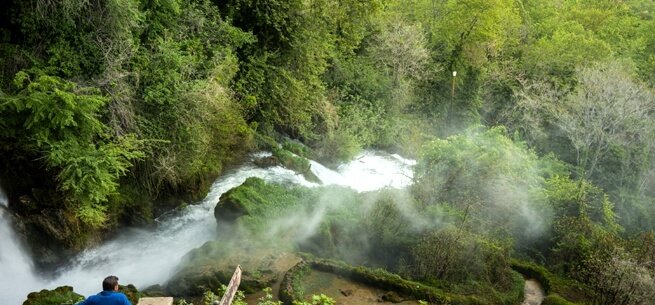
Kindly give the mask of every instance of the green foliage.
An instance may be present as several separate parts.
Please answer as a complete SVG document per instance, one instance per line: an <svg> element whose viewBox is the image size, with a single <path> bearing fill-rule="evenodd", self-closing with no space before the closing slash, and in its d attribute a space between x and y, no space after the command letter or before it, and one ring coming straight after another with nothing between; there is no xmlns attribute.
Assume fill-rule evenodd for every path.
<svg viewBox="0 0 655 305"><path fill-rule="evenodd" d="M354 104L346 104L339 107L339 121L335 128L326 134L317 144L317 149L320 153L318 157L319 159L327 162L346 161L351 159L360 152L364 147L371 146L391 146L390 141L386 141L381 138L386 137L393 137L396 126L393 126L393 122L387 119L384 108L370 105Z"/></svg>
<svg viewBox="0 0 655 305"><path fill-rule="evenodd" d="M282 145L283 149L293 153L300 157L309 158L311 154L311 149L301 143L294 142L289 140L286 140Z"/></svg>
<svg viewBox="0 0 655 305"><path fill-rule="evenodd" d="M531 34L533 41L526 49L526 56L524 60L528 71L538 77L546 76L556 83L570 85L575 68L608 59L613 55L629 58L640 53L644 45L638 30L644 23L631 13L628 5L622 2L602 1L594 1L564 2L560 4L541 2L535 1L526 5L527 12L531 18Z"/></svg>
<svg viewBox="0 0 655 305"><path fill-rule="evenodd" d="M98 205L108 200L108 196L115 194L118 187L118 177L125 175L131 165L131 161L143 157L143 153L139 151L139 143L134 137L123 137L116 143L111 142L98 147L92 144L83 146L73 141L61 142L49 146L50 151L47 156L48 167L60 169L56 179L60 182L60 189L65 192L70 192L75 200L81 203L78 212L81 219L91 225L97 227L104 223L104 213L105 207Z"/></svg>
<svg viewBox="0 0 655 305"><path fill-rule="evenodd" d="M27 177L11 189L19 196L51 189L37 198L53 198L53 203L39 202L29 213L54 206L68 226L80 230L150 222L158 200L184 193L203 194L213 178L252 149L255 137L287 167L309 175L309 156L330 162L348 161L364 148L375 147L419 156L412 197L389 191L360 196L340 188L309 191L250 180L224 197L246 212L239 221L256 234L264 232L276 217L325 212L326 219L279 238L317 254L409 272L408 260L415 259L424 278L441 287L488 296L494 303L509 303L512 287L493 284L513 282L506 260L514 244L517 254L548 263L554 277L569 276L599 292L575 298L566 290L552 290L570 301L605 303L640 303L650 284L651 269L643 268L649 243L630 245L624 238L653 229L654 164L653 88L655 36L652 1L419 0L407 1L166 0L162 1L111 0L99 1L68 0L62 1L9 1L0 14L0 126L1 175L15 171ZM453 136L428 142L419 155L417 147L435 134ZM279 147L268 138L294 138ZM567 303L553 293L544 303ZM508 126L487 128L469 127L481 123ZM474 298L456 299L451 302L483 302ZM327 209L326 197L341 202ZM298 233L305 229L317 233L308 237ZM319 297L311 303L331 303Z"/></svg>
<svg viewBox="0 0 655 305"><path fill-rule="evenodd" d="M228 16L242 29L253 32L259 43L243 49L241 57L246 58L236 86L239 93L251 101L256 101L253 115L254 119L296 137L309 138L315 137L312 124L322 121L323 86L319 79L327 64L326 61L332 51L333 41L329 36L327 27L324 23L325 19L320 17L325 14L326 6L312 6L301 1L269 1L265 3L254 1L227 1L223 4Z"/></svg>
<svg viewBox="0 0 655 305"><path fill-rule="evenodd" d="M555 176L546 181L544 194L554 209L555 214L557 218L570 217L585 218L592 222L602 225L604 229L613 234L619 233L622 229L618 223L613 208L613 204L609 201L608 197L602 190L595 186L584 180L574 181L566 177Z"/></svg>
<svg viewBox="0 0 655 305"><path fill-rule="evenodd" d="M133 69L139 73L142 80L136 84L136 91L144 101L137 106L138 129L148 138L162 140L139 172L148 190L155 195L164 188L171 191L200 184L208 177L221 171L225 163L233 161L252 145L252 132L243 119L242 110L232 97L228 86L238 68L233 49L251 40L251 36L231 26L221 19L217 8L206 1L188 3L183 11L179 9L177 1L172 7L151 3L145 8L148 13L159 17L146 30L148 35L134 60Z"/></svg>
<svg viewBox="0 0 655 305"><path fill-rule="evenodd" d="M281 301L285 304L290 304L298 302L302 302L305 294L303 284L303 278L310 270L309 266L306 261L303 260L294 266L286 272L282 280L280 288L279 297Z"/></svg>
<svg viewBox="0 0 655 305"><path fill-rule="evenodd" d="M265 295L262 297L258 299L258 305L282 305L282 301L274 301L273 298L272 292L272 288L268 287L263 290L263 291Z"/></svg>
<svg viewBox="0 0 655 305"><path fill-rule="evenodd" d="M76 210L80 219L93 227L118 223L114 218L121 214L121 207L129 204L113 202L109 209L106 203L109 197L118 198L119 183L138 185L153 197L163 193L174 193L181 189L198 192L208 185L207 180L221 171L226 163L233 162L251 146L252 132L244 120L242 111L228 88L239 66L233 49L253 40L252 36L231 26L221 18L215 5L207 1L153 1L141 3L129 0L112 0L98 2L78 1L19 3L14 6L10 23L21 29L22 36L12 31L10 42L21 41L20 48L2 45L2 51L12 56L5 63L15 75L13 84L3 79L0 109L5 119L0 123L2 139L13 145L2 148L18 161L24 153L44 161L46 170L57 175L58 188L65 196L60 208ZM130 170L134 175L119 182ZM29 63L20 57L29 58Z"/></svg>
<svg viewBox="0 0 655 305"><path fill-rule="evenodd" d="M298 155L285 148L280 148L274 147L272 149L272 153L278 160L281 165L287 168L295 171L303 175L310 181L319 181L317 177L311 172L311 165L308 159L307 159L301 155Z"/></svg>
<svg viewBox="0 0 655 305"><path fill-rule="evenodd" d="M548 213L549 207L538 200L538 195L545 177L545 169L551 167L548 160L539 160L535 153L528 149L521 143L515 143L505 135L505 128L498 127L489 129L472 129L466 134L449 137L444 140L440 139L429 142L424 148L415 170L416 183L413 190L418 200L428 205L438 205L451 204L464 213L460 225L482 232L491 232L495 235L530 240L542 234L547 225L542 217L532 217L533 213Z"/></svg>
<svg viewBox="0 0 655 305"><path fill-rule="evenodd" d="M74 292L72 287L68 286L63 286L55 288L54 290L42 290L39 292L33 292L28 295L26 301L22 304L29 305L64 305L62 304L71 305L76 304L84 299L83 296Z"/></svg>
<svg viewBox="0 0 655 305"><path fill-rule="evenodd" d="M219 223L239 221L247 231L246 234L252 239L265 244L276 244L281 247L285 247L289 245L288 239L296 235L306 234L302 227L298 228L285 227L284 230L271 230L272 226L276 226L275 221L281 220L286 216L300 215L299 213L310 211L318 204L318 199L322 194L303 187L285 187L281 185L266 182L260 178L250 177L243 184L230 190L221 196L221 200L215 209L214 213Z"/></svg>
<svg viewBox="0 0 655 305"><path fill-rule="evenodd" d="M2 96L0 111L9 119L2 122L6 128L2 138L17 140L18 148L28 154L41 155L47 168L56 174L59 190L69 195L69 199L81 220L92 227L101 227L106 220L104 203L117 190L119 178L127 173L133 161L144 157L140 141L130 135L114 138L108 135L107 128L98 118L101 107L106 103L106 99L94 88L79 87L74 83L55 77L41 74L38 70L34 76L24 72L17 73L14 83L18 91L14 94ZM31 81L31 76L37 79Z"/></svg>
<svg viewBox="0 0 655 305"><path fill-rule="evenodd" d="M217 294L215 294L210 291L205 292L203 296L203 301L205 305L209 305L213 304L213 302L220 299L225 293L227 289L227 286L223 285L217 290ZM233 299L232 303L236 305L246 305L246 302L244 300L245 297L243 292L238 290L236 295L234 299Z"/></svg>
<svg viewBox="0 0 655 305"><path fill-rule="evenodd" d="M295 301L294 300L293 305L335 305L336 301L327 296L323 294L319 294L321 295L312 295L311 300L310 302L304 301Z"/></svg>
<svg viewBox="0 0 655 305"><path fill-rule="evenodd" d="M15 115L7 115L7 120L3 120L3 137L10 137L17 136L19 131L17 127L24 128L29 134L30 139L36 143L32 144L39 148L58 140L62 140L73 137L80 133L80 138L88 141L104 131L102 122L98 118L98 112L107 101L96 88L80 87L73 83L54 76L47 75L39 71L30 75L28 72L22 71L16 74L13 83L18 92L14 95L3 94L1 112Z"/></svg>
<svg viewBox="0 0 655 305"><path fill-rule="evenodd" d="M487 285L496 286L501 290L508 290L508 284L512 283L507 257L509 256L509 247L496 242L489 241L482 237L454 228L447 228L436 231L425 233L419 242L412 248L413 262L414 270L410 271L414 277L426 281L433 281L437 280L444 283L448 286L469 281L488 281Z"/></svg>

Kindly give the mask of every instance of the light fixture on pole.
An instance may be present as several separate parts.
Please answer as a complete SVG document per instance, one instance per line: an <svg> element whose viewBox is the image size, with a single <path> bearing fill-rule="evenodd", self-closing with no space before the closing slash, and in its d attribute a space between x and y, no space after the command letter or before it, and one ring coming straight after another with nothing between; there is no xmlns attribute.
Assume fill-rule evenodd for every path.
<svg viewBox="0 0 655 305"><path fill-rule="evenodd" d="M453 75L452 85L451 100L454 100L455 86L455 78L457 74L457 71L453 71L452 75Z"/></svg>

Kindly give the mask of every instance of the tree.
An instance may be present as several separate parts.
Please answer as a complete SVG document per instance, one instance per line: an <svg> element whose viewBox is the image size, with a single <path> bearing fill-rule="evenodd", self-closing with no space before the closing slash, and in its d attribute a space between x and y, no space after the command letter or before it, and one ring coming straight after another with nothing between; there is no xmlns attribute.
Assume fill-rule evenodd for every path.
<svg viewBox="0 0 655 305"><path fill-rule="evenodd" d="M424 147L415 169L415 178L414 193L419 201L426 205L451 206L461 213L460 219L462 227L466 227L476 232L484 232L496 236L513 237L518 245L523 241L533 240L545 232L549 212L549 207L533 195L539 193L547 175L549 168L554 168L547 159L540 160L534 152L528 149L521 143L516 143L507 137L505 128L496 127L487 130L483 128L471 129L465 134L453 136L428 142Z"/></svg>
<svg viewBox="0 0 655 305"><path fill-rule="evenodd" d="M486 77L486 70L489 64L510 54L519 41L521 24L520 12L516 2L504 0L482 1L478 0L448 1L418 0L409 5L403 1L394 2L389 6L410 23L420 24L424 27L430 52L431 65L427 76L419 83L413 109L422 114L437 119L434 130L443 136L459 132L473 124L479 123L479 111L483 102L480 98L481 86ZM457 71L457 77L452 76L453 71Z"/></svg>
<svg viewBox="0 0 655 305"><path fill-rule="evenodd" d="M427 41L420 26L406 24L401 20L393 20L383 25L380 33L375 37L368 50L373 61L387 73L393 81L391 104L388 108L393 112L398 112L412 101L411 97L415 81L423 78L428 72L427 70L429 62L429 52L427 48Z"/></svg>
<svg viewBox="0 0 655 305"><path fill-rule="evenodd" d="M596 293L592 304L603 305L642 305L651 304L655 299L655 273L644 266L634 259L628 254L620 250L615 251L608 260L602 260L597 257L590 257L587 261L589 268L588 278L587 280L592 289Z"/></svg>
<svg viewBox="0 0 655 305"><path fill-rule="evenodd" d="M96 88L82 87L54 76L44 75L40 70L31 75L21 70L16 76L14 81L16 93L0 95L0 113L3 117L1 139L13 143L19 154L26 154L44 159L45 166L55 174L59 191L68 195L66 203L72 206L80 220L94 228L102 227L107 219L105 204L110 196L115 194L120 177L125 175L132 166L134 161L145 157L140 143L132 134L113 138L108 132L108 128L99 119L100 108L108 101Z"/></svg>
<svg viewBox="0 0 655 305"><path fill-rule="evenodd" d="M410 269L413 277L428 281L432 280L442 281L451 285L458 283L464 283L468 281L485 281L497 288L507 288L511 282L511 275L507 258L511 249L508 245L462 230L452 227L447 227L442 229L430 231L422 234L421 240L412 247L412 265Z"/></svg>
<svg viewBox="0 0 655 305"><path fill-rule="evenodd" d="M608 160L613 150L618 149L626 153L620 167L624 173L628 168L639 171L643 164L635 165L629 152L638 152L648 154L653 151L651 145L655 136L655 126L652 115L655 108L655 96L642 85L632 79L618 63L614 62L608 64L580 70L578 79L580 83L577 90L562 103L552 110L557 124L576 150L576 164L584 170L584 176L588 178L594 178L603 162ZM621 184L626 180L619 180ZM620 177L624 179L631 177Z"/></svg>

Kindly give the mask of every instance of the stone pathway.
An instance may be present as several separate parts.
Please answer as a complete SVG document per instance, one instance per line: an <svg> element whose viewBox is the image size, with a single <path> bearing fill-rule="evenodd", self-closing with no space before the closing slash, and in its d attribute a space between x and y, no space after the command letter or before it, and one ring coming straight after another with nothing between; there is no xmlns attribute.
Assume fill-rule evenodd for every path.
<svg viewBox="0 0 655 305"><path fill-rule="evenodd" d="M145 298L140 298L137 305L173 305L173 298L171 297L143 297Z"/></svg>
<svg viewBox="0 0 655 305"><path fill-rule="evenodd" d="M533 279L528 279L525 281L524 294L524 302L520 305L540 305L543 301L545 297L545 293L544 290L539 282Z"/></svg>

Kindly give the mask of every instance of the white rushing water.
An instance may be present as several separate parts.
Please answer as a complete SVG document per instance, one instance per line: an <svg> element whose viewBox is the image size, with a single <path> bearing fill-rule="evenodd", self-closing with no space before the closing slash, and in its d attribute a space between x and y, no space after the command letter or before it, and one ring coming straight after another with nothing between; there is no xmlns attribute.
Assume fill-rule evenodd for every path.
<svg viewBox="0 0 655 305"><path fill-rule="evenodd" d="M411 184L412 180L412 171L411 166L415 165L415 161L403 158L397 154L391 155L373 151L365 151L349 163L345 164L339 166L335 172L316 162L311 161L312 170L321 180L325 184L330 184L346 186L350 187L360 192L376 190L385 187L391 187L400 188Z"/></svg>
<svg viewBox="0 0 655 305"><path fill-rule="evenodd" d="M39 278L34 275L32 263L29 257L17 238L11 227L11 216L7 210L8 204L7 198L3 190L0 188L0 288L0 304L6 305L19 304L25 299L27 292L39 289L43 283Z"/></svg>
<svg viewBox="0 0 655 305"><path fill-rule="evenodd" d="M196 204L168 213L157 219L157 227L152 230L132 230L98 247L86 250L73 261L68 269L61 272L57 279L46 281L33 275L32 268L24 251L14 239L7 219L2 217L3 207L0 208L0 284L4 288L0 292L0 305L21 304L29 292L44 288L50 289L63 285L72 285L76 292L88 296L101 290L101 280L108 275L117 275L122 283L131 283L141 288L164 283L172 274L181 258L189 251L214 238L216 234L216 226L213 210L221 194L242 183L249 177L259 177L267 181L313 186L318 184L309 182L302 176L281 167L258 168L249 163L240 168L219 178L212 186L206 198ZM414 162L395 155L369 151L356 157L354 161L344 164L334 171L312 161L312 171L326 184L334 184L348 186L358 191L367 191L388 187L404 187L411 183L412 166ZM7 200L3 193L0 202L6 206ZM266 153L255 156L261 158Z"/></svg>

